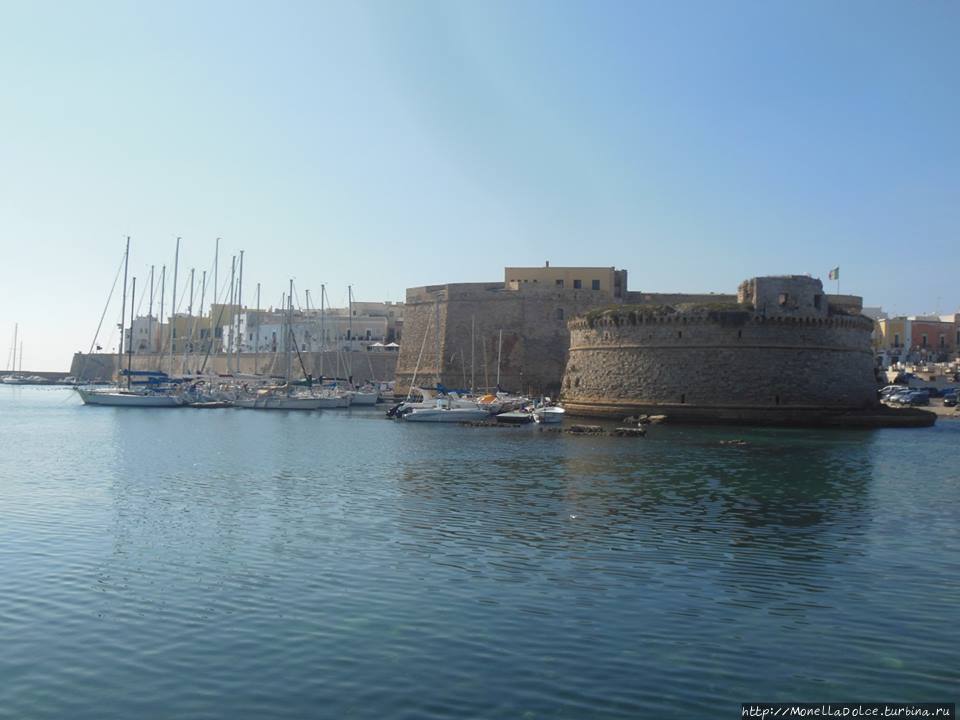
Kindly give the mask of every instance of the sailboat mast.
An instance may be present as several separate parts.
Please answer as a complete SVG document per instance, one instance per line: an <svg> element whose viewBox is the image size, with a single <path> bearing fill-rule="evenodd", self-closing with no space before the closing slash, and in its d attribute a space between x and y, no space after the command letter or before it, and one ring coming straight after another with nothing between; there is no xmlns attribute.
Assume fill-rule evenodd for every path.
<svg viewBox="0 0 960 720"><path fill-rule="evenodd" d="M232 256L231 263L230 288L230 293L229 302L231 310L231 335L234 320L235 306L234 302L235 298L235 282L236 260L236 256ZM232 347L226 349L227 353L226 361L228 373L232 373ZM234 342L236 342L236 338L233 338Z"/></svg>
<svg viewBox="0 0 960 720"><path fill-rule="evenodd" d="M322 379L324 371L324 356L326 348L325 316L325 285L321 283L321 346L320 369L320 375Z"/></svg>
<svg viewBox="0 0 960 720"><path fill-rule="evenodd" d="M18 323L15 323L13 342L8 365L9 369L14 373L16 373L17 365L17 359Z"/></svg>
<svg viewBox="0 0 960 720"><path fill-rule="evenodd" d="M152 352L152 332L154 303L154 265L151 265L150 272L150 303L148 317L148 330L147 334L148 338L148 352Z"/></svg>
<svg viewBox="0 0 960 720"><path fill-rule="evenodd" d="M188 316L192 319L193 307L194 294L195 282L195 269L191 267L190 272L190 287L188 309Z"/></svg>
<svg viewBox="0 0 960 720"><path fill-rule="evenodd" d="M471 320L471 382L470 386L471 394L475 393L475 315L472 315Z"/></svg>
<svg viewBox="0 0 960 720"><path fill-rule="evenodd" d="M254 372L256 375L259 371L259 356L260 334L260 291L261 289L259 281L257 287L256 314L256 329L255 352L255 363Z"/></svg>
<svg viewBox="0 0 960 720"><path fill-rule="evenodd" d="M205 303L206 279L207 272L205 269L202 273L201 290L200 312L200 316L201 320L202 320ZM201 325L201 338L203 330ZM203 347L204 343L200 343L200 346Z"/></svg>
<svg viewBox="0 0 960 720"><path fill-rule="evenodd" d="M435 348L436 370L436 384L441 385L441 367L440 344L440 336L439 332L440 326L440 299L438 295L435 301Z"/></svg>
<svg viewBox="0 0 960 720"><path fill-rule="evenodd" d="M502 355L502 327L499 331L498 344L497 367L496 383L498 391L500 388L501 357Z"/></svg>
<svg viewBox="0 0 960 720"><path fill-rule="evenodd" d="M293 334L292 321L293 305L292 301L293 287L293 279L291 278L289 283L288 306L288 312L286 352L286 364L285 379L289 384L291 374L292 354L292 338Z"/></svg>
<svg viewBox="0 0 960 720"><path fill-rule="evenodd" d="M23 342L21 338L20 343L20 355L19 368L19 372L18 374L22 375L23 369L22 370L23 360Z"/></svg>
<svg viewBox="0 0 960 720"><path fill-rule="evenodd" d="M126 237L126 247L124 259L124 277L122 307L122 314L120 327L121 331L118 349L117 374L117 381L119 386L120 375L122 364L122 358L124 342L125 316L126 307L128 267L129 257L130 236Z"/></svg>
<svg viewBox="0 0 960 720"><path fill-rule="evenodd" d="M159 329L156 347L158 353L162 355L160 359L162 362L163 343L162 330L165 307L165 265L163 265L161 272L161 293L159 317L160 321L159 325Z"/></svg>
<svg viewBox="0 0 960 720"><path fill-rule="evenodd" d="M174 345L176 333L176 309L177 311L176 299L178 272L179 249L181 237L177 237L176 242L173 282L171 312L170 345L169 351L170 363L170 373L173 374L173 363Z"/></svg>
<svg viewBox="0 0 960 720"><path fill-rule="evenodd" d="M352 384L353 371L352 373L352 363L353 357L352 353L354 341L354 336L352 328L352 320L353 316L352 303L352 286L348 286L348 334L349 340L348 349L348 353L345 357L346 371Z"/></svg>
<svg viewBox="0 0 960 720"><path fill-rule="evenodd" d="M236 347L236 368L238 373L240 373L241 343L242 339L241 330L242 292L243 268L244 250L240 250L238 287L237 296L236 333L237 340Z"/></svg>
<svg viewBox="0 0 960 720"><path fill-rule="evenodd" d="M134 306L136 290L136 277L134 276L132 280L130 303L131 314L130 337L127 348L128 359L127 366L127 389L130 390L131 380L132 361L133 351L133 335L134 337L135 310Z"/></svg>
<svg viewBox="0 0 960 720"><path fill-rule="evenodd" d="M219 244L220 238L218 237L215 242L215 250L213 288L213 298L210 311L211 319L211 348L215 344L217 335L216 326L220 320L213 321L213 305L217 303L219 296L218 274L219 260Z"/></svg>

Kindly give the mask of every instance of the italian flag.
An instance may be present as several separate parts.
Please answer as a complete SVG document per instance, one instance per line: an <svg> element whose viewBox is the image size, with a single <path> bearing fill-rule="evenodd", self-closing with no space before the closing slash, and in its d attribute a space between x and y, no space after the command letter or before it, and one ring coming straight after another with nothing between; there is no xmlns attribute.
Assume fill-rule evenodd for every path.
<svg viewBox="0 0 960 720"><path fill-rule="evenodd" d="M837 267L831 270L830 270L828 275L828 279L833 280L839 280L839 267Z"/></svg>

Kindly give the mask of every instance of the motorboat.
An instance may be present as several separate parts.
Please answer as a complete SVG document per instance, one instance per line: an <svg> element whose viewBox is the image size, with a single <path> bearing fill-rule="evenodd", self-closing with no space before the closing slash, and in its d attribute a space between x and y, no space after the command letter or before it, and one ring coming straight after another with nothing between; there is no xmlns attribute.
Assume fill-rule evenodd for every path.
<svg viewBox="0 0 960 720"><path fill-rule="evenodd" d="M498 424L517 425L521 425L534 422L535 418L532 412L521 409L502 413L495 416L495 419Z"/></svg>
<svg viewBox="0 0 960 720"><path fill-rule="evenodd" d="M565 409L557 406L541 406L534 409L532 413L536 422L543 424L557 424L561 423L565 414Z"/></svg>
<svg viewBox="0 0 960 720"><path fill-rule="evenodd" d="M436 423L451 422L474 422L487 419L490 415L486 410L476 407L458 407L450 397L443 397L436 399L433 407L414 407L399 416L406 422L432 422Z"/></svg>
<svg viewBox="0 0 960 720"><path fill-rule="evenodd" d="M423 399L419 401L409 399L397 404L387 411L387 417L401 417L414 410L434 410L439 399L447 400L452 407L474 410L480 407L476 401L461 397L456 393L452 392L438 398L432 390L425 388L418 388L417 391ZM491 413L489 408L481 408L487 416Z"/></svg>

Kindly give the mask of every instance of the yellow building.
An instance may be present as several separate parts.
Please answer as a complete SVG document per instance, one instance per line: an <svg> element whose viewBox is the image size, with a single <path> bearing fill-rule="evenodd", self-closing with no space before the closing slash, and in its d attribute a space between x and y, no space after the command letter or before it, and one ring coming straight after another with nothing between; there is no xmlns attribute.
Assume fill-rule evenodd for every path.
<svg viewBox="0 0 960 720"><path fill-rule="evenodd" d="M627 270L617 270L613 267L553 267L547 262L544 267L509 267L505 268L505 286L511 290L520 290L534 287L548 289L580 290L605 292L615 298L625 297L627 283Z"/></svg>
<svg viewBox="0 0 960 720"><path fill-rule="evenodd" d="M909 318L902 317L880 319L875 321L875 350L884 351L892 355L906 354L910 350L911 342L911 322Z"/></svg>

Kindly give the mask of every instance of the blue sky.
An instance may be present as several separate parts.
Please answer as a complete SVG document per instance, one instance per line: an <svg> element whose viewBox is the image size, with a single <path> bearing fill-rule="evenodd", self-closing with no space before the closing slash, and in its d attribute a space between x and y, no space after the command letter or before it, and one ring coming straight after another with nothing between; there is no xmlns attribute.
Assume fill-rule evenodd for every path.
<svg viewBox="0 0 960 720"><path fill-rule="evenodd" d="M403 299L405 287L436 282L499 280L505 265L613 265L628 269L631 290L732 291L740 280L757 274L810 273L825 280L830 267L842 267L841 289L900 313L957 310L960 221L960 44L956 43L960 6L946 2L654 2L29 3L0 1L0 345L5 359L15 320L23 327L25 368L66 369L73 351L89 346L128 233L132 239L131 270L142 289L150 265L172 264L175 236L183 236L181 268L210 268L218 235L225 257L245 249L245 300L260 281L265 304L278 303L291 275L301 290L326 284L333 304L345 304L348 283L359 299Z"/></svg>

